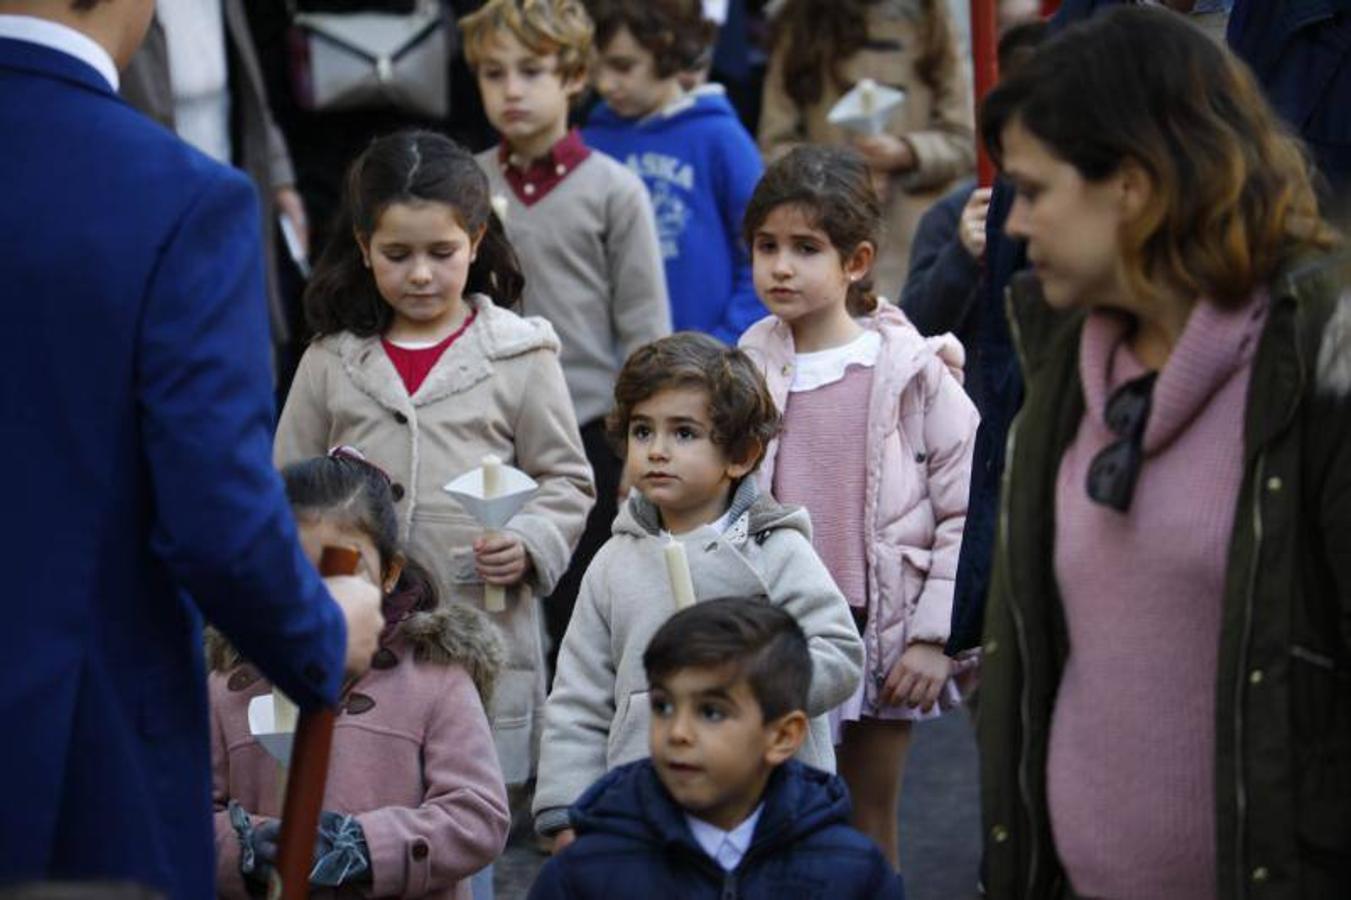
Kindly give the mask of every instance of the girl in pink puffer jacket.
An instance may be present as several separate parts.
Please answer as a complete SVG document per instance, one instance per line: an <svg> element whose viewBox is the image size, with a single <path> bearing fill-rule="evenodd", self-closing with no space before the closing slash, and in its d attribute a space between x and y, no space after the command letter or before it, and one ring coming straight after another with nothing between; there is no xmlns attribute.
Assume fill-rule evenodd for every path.
<svg viewBox="0 0 1351 900"><path fill-rule="evenodd" d="M926 341L898 309L872 294L870 270L876 251L882 213L864 162L850 151L802 145L768 169L748 204L743 231L752 249L754 286L772 315L751 327L739 342L760 365L783 416L783 432L767 449L758 477L780 502L804 505L812 516L813 544L851 606L865 644L864 679L854 696L834 712L838 765L854 799L854 825L874 838L895 865L897 861L897 805L912 721L941 714L961 700L952 675L975 661L954 662L942 652L949 633L954 579L964 524L977 413L961 388L962 347L950 336Z"/></svg>

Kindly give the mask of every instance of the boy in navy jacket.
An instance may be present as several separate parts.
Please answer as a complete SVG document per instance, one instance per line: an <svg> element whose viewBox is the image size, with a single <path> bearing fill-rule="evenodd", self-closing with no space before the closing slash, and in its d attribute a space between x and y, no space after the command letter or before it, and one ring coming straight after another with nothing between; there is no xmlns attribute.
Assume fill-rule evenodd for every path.
<svg viewBox="0 0 1351 900"><path fill-rule="evenodd" d="M676 614L655 634L643 658L650 686L652 757L613 770L591 787L569 813L578 838L545 865L532 889L530 900L632 896L663 900L801 898L903 900L901 880L870 840L847 824L851 805L841 779L792 760L808 729L804 706L812 673L805 635L789 614L761 600L731 599L701 602Z"/></svg>

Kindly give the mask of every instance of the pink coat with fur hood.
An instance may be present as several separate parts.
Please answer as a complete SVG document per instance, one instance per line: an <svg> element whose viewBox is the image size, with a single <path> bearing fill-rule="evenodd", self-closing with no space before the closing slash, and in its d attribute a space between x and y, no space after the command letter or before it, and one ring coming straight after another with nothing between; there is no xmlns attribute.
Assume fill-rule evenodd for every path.
<svg viewBox="0 0 1351 900"><path fill-rule="evenodd" d="M492 862L504 849L510 821L505 788L483 702L503 659L499 640L482 614L458 604L446 604L436 611L416 613L402 622L369 671L353 684L335 726L324 808L358 815L370 853L372 883L311 896L470 900L468 876ZM239 869L239 842L225 810L233 799L258 820L279 815L276 762L250 733L247 712L249 702L272 687L215 634L208 641L218 897L243 899L249 896Z"/></svg>
<svg viewBox="0 0 1351 900"><path fill-rule="evenodd" d="M863 447L867 462L864 531L868 570L867 624L863 636L867 656L863 710L878 710L881 687L905 648L914 641L946 643L950 630L954 582L967 506L971 467L978 414L961 387L964 350L951 334L925 340L897 307L883 301L874 313L857 321L864 327L879 332L883 340L874 372ZM774 315L750 327L739 342L763 372L778 409L786 408L796 357L791 329ZM771 441L757 475L763 489L770 490L779 442Z"/></svg>

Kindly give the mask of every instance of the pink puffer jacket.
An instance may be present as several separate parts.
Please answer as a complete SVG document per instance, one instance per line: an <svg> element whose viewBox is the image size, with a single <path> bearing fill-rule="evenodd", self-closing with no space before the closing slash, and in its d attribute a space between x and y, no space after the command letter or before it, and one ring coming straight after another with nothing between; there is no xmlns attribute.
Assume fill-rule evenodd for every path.
<svg viewBox="0 0 1351 900"><path fill-rule="evenodd" d="M880 688L906 646L916 641L945 643L949 635L955 577L966 511L978 414L961 387L964 350L951 334L925 340L896 306L884 302L859 324L881 333L882 343L873 380L863 452L867 459L864 527L869 571L868 620L863 637L867 651L864 708L877 708ZM749 328L739 343L763 371L776 405L785 409L796 356L790 327L772 315ZM778 444L772 441L756 476L766 492L772 483Z"/></svg>

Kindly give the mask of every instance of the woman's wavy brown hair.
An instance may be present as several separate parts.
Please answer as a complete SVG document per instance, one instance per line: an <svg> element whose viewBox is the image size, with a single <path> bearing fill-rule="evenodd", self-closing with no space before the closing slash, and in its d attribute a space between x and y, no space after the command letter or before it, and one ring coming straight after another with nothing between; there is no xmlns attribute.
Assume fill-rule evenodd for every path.
<svg viewBox="0 0 1351 900"><path fill-rule="evenodd" d="M867 9L880 0L789 0L774 22L772 41L775 48L786 42L782 77L784 90L797 106L808 107L818 102L831 86L843 93L853 87L840 73L843 62L865 47L868 41ZM953 52L954 39L945 10L939 8L939 0L919 0L918 52L914 66L916 76L924 85L937 86L946 57Z"/></svg>
<svg viewBox="0 0 1351 900"><path fill-rule="evenodd" d="M1001 159L1004 128L1016 121L1090 182L1108 178L1128 159L1142 167L1154 185L1149 206L1120 234L1120 250L1131 287L1143 296L1158 296L1165 285L1205 296L1222 305L1238 305L1274 276L1282 262L1302 248L1329 248L1339 239L1319 213L1311 165L1302 145L1279 121L1247 69L1234 56L1178 14L1151 8L1118 8L1065 30L991 91L979 114L982 137L995 160Z"/></svg>

